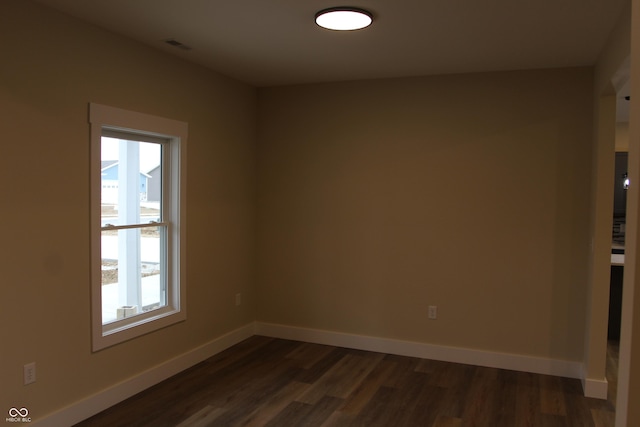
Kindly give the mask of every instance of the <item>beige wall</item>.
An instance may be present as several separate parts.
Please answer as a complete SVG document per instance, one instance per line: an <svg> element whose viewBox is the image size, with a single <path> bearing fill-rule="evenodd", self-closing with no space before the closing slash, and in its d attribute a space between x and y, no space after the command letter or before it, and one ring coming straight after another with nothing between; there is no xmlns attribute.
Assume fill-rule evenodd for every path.
<svg viewBox="0 0 640 427"><path fill-rule="evenodd" d="M592 72L586 68L480 74L268 88L259 90L258 254L259 320L289 325L582 362L589 234L588 224L592 125ZM427 321L427 305L438 305L439 320Z"/></svg>
<svg viewBox="0 0 640 427"><path fill-rule="evenodd" d="M0 247L1 278L0 341L0 412L18 405L26 406L34 420L211 340L253 320L253 288L255 196L255 128L256 90L250 87L43 8L26 1L8 0L0 2L0 32L6 42L0 53L0 121L3 134L0 161L2 243ZM91 354L89 300L89 101L189 122L188 163L188 321L99 352ZM37 362L37 383L22 386L22 364ZM243 292L243 305L235 308L234 293Z"/></svg>
<svg viewBox="0 0 640 427"><path fill-rule="evenodd" d="M629 122L622 122L620 123L616 123L615 144L615 152L629 152Z"/></svg>

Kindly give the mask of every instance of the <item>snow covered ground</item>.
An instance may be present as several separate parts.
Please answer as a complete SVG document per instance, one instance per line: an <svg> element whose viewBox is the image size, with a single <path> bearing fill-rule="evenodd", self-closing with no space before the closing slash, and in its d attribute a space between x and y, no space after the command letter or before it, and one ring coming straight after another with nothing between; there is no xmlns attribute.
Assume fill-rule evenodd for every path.
<svg viewBox="0 0 640 427"><path fill-rule="evenodd" d="M117 308L127 304L120 302L119 295L119 283L113 283L102 286L102 311L103 323L111 321L116 319L117 312ZM142 295L141 302L142 307L158 303L160 302L160 275L158 274L141 278L141 291ZM141 263L158 264L160 260L160 246L158 238L149 238L141 237ZM118 260L118 243L117 236L102 236L102 259Z"/></svg>

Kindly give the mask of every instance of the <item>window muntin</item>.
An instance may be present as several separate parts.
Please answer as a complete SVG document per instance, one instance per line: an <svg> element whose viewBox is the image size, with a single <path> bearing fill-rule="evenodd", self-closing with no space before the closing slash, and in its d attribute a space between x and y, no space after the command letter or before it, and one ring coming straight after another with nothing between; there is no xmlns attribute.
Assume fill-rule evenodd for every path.
<svg viewBox="0 0 640 427"><path fill-rule="evenodd" d="M169 325L186 318L185 301L186 286L184 265L186 218L185 204L186 186L184 172L187 127L185 123L91 103L90 110L92 153L91 157L92 251L92 315L93 349L97 350Z"/></svg>

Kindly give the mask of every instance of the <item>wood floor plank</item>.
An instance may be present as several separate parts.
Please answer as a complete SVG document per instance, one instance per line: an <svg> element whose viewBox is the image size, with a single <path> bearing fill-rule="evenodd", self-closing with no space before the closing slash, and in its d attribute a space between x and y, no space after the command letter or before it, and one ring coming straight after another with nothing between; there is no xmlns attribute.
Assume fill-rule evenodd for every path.
<svg viewBox="0 0 640 427"><path fill-rule="evenodd" d="M608 387L609 401L616 402L617 396L618 374L619 348L619 343L616 341L609 341L608 346L606 368L606 378L608 382Z"/></svg>
<svg viewBox="0 0 640 427"><path fill-rule="evenodd" d="M502 425L507 426L511 426L515 425L516 419L516 403L517 381L514 371L497 370L498 374L496 379L496 383L493 385L494 393L494 406L492 416L492 421L495 426Z"/></svg>
<svg viewBox="0 0 640 427"><path fill-rule="evenodd" d="M342 400L331 396L325 396L314 404L309 404L296 401L292 402L272 420L265 424L265 427L302 426L321 426L328 417L342 404Z"/></svg>
<svg viewBox="0 0 640 427"><path fill-rule="evenodd" d="M263 337L253 337L80 423L76 427L205 427L259 427L266 426L289 427L307 426L340 427L613 427L615 408L614 401L585 398L579 380L427 360Z"/></svg>
<svg viewBox="0 0 640 427"><path fill-rule="evenodd" d="M563 385L563 391L565 398L566 417L570 427L595 427L594 418L590 410L589 399L584 397L584 395L581 384L578 380L568 379L562 379ZM613 410L609 413L613 414Z"/></svg>
<svg viewBox="0 0 640 427"><path fill-rule="evenodd" d="M597 410L593 409L595 410L591 410L592 417L593 421L595 427L609 427L614 426L615 420L615 414L609 411Z"/></svg>
<svg viewBox="0 0 640 427"><path fill-rule="evenodd" d="M242 425L247 415L259 411L263 411L267 413L276 411L275 406L282 408L290 401L295 399L308 388L308 384L295 382L290 380L299 368L285 366L277 370L272 370L268 373L264 372L254 372L255 377L244 382L240 385L236 384L221 387L216 393L212 402L217 405L224 405L227 411L210 425L217 426ZM287 397L281 396L283 394Z"/></svg>
<svg viewBox="0 0 640 427"><path fill-rule="evenodd" d="M490 368L482 367L478 367L472 380L469 388L470 388L467 398L465 409L461 418L463 419L463 426L489 426L493 424L497 393L496 386L497 370Z"/></svg>
<svg viewBox="0 0 640 427"><path fill-rule="evenodd" d="M540 413L536 420L536 426L551 427L568 427L568 421L566 417L559 415L548 414Z"/></svg>
<svg viewBox="0 0 640 427"><path fill-rule="evenodd" d="M175 427L206 427L221 414L224 412L224 408L215 408L209 405L206 406L206 407L194 414L186 420Z"/></svg>
<svg viewBox="0 0 640 427"><path fill-rule="evenodd" d="M320 359L309 368L303 370L295 379L295 380L312 384L316 382L320 378L340 360L348 354L349 354L349 350L344 348L336 347L331 347L331 351L322 358Z"/></svg>
<svg viewBox="0 0 640 427"><path fill-rule="evenodd" d="M396 367L395 363L383 359L369 374L346 400L344 404L339 410L346 415L357 415L371 399L380 387L389 377Z"/></svg>
<svg viewBox="0 0 640 427"><path fill-rule="evenodd" d="M327 356L331 352L336 349L335 347L311 343L302 343L286 356L286 358L298 361L301 367L308 370Z"/></svg>
<svg viewBox="0 0 640 427"><path fill-rule="evenodd" d="M440 405L440 415L456 418L461 418L467 405L469 395L471 391L470 386L474 377L477 367L465 365L453 365L460 367L456 375L457 381L452 381L436 379L432 382L437 385L450 385L444 388L444 397Z"/></svg>
<svg viewBox="0 0 640 427"><path fill-rule="evenodd" d="M546 375L542 375L540 378L540 398L541 412L544 414L553 415L566 416L566 411L564 395L559 378Z"/></svg>
<svg viewBox="0 0 640 427"><path fill-rule="evenodd" d="M376 357L368 358L347 354L314 383L315 384L297 400L304 403L314 404L325 396L331 396L346 399L357 388L366 377L382 359L384 355L380 354Z"/></svg>
<svg viewBox="0 0 640 427"><path fill-rule="evenodd" d="M294 401L309 388L309 384L302 383L293 381L289 383L281 390L271 397L267 399L259 406L238 421L238 426L249 427L261 427L265 425L279 414L290 402Z"/></svg>
<svg viewBox="0 0 640 427"><path fill-rule="evenodd" d="M405 376L410 376L416 369L421 359L400 356L396 355L385 355L384 360L395 363L394 371L383 384L388 387L397 388L402 387L402 385L406 380Z"/></svg>
<svg viewBox="0 0 640 427"><path fill-rule="evenodd" d="M519 382L516 389L515 418L515 427L536 427L536 421L540 412L540 396L537 388L527 382L528 376L522 375L518 378L524 381Z"/></svg>
<svg viewBox="0 0 640 427"><path fill-rule="evenodd" d="M423 422L416 422L418 418L434 420L437 415L436 409L431 407L423 392L425 388L432 388L426 380L427 374L416 372L412 369L403 378L402 383L396 382L394 388L386 385L381 386L368 403L354 420L354 425L363 426L405 426L428 425Z"/></svg>
<svg viewBox="0 0 640 427"><path fill-rule="evenodd" d="M430 374L430 382L432 385L444 388L450 388L459 385L460 383L469 381L469 377L475 369L475 367L462 365L462 366L440 361L431 361L430 368L425 371ZM425 372L423 360L422 359L415 370Z"/></svg>
<svg viewBox="0 0 640 427"><path fill-rule="evenodd" d="M355 419L354 424L360 426L388 426L395 425L395 419L398 413L402 409L399 401L400 397L398 393L398 389L387 386L381 386L374 395L366 406Z"/></svg>
<svg viewBox="0 0 640 427"><path fill-rule="evenodd" d="M339 410L335 410L319 427L352 427L360 425L356 423L355 420L356 415Z"/></svg>
<svg viewBox="0 0 640 427"><path fill-rule="evenodd" d="M415 367L415 371L430 374L434 373L439 371L445 367L446 363L441 361L426 359L419 359Z"/></svg>
<svg viewBox="0 0 640 427"><path fill-rule="evenodd" d="M441 413L441 407L445 396L444 389L432 385L427 382L427 383L423 385L413 404L413 408L408 413L405 424L409 426L431 426L438 418Z"/></svg>
<svg viewBox="0 0 640 427"><path fill-rule="evenodd" d="M462 425L462 419L458 418L455 418L447 416L439 415L431 426L432 427L461 427Z"/></svg>

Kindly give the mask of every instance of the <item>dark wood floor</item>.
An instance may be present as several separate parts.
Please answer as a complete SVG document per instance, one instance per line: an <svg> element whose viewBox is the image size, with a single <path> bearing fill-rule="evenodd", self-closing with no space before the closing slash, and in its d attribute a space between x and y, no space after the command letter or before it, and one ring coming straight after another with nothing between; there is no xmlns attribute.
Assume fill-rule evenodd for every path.
<svg viewBox="0 0 640 427"><path fill-rule="evenodd" d="M614 423L614 401L585 398L579 380L435 361L255 336L77 425L82 426L168 426L191 427L218 426L273 426L277 427L330 426L493 427L539 427L543 426L608 427ZM607 366L617 370L617 348L614 344Z"/></svg>

